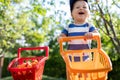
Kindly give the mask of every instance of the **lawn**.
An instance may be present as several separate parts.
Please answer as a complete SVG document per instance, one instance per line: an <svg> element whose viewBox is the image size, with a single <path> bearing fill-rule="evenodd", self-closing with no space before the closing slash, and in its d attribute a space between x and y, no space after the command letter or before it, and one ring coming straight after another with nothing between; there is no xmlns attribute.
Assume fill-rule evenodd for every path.
<svg viewBox="0 0 120 80"><path fill-rule="evenodd" d="M62 78L56 79L58 78L56 78L45 76L44 75L42 80L66 80ZM13 80L11 76L10 77L6 77L1 79L0 80Z"/></svg>

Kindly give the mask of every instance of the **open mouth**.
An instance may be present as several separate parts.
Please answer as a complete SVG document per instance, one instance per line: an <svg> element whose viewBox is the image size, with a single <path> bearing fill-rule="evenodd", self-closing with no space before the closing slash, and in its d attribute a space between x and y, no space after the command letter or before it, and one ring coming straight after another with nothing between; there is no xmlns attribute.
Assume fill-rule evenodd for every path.
<svg viewBox="0 0 120 80"><path fill-rule="evenodd" d="M85 12L80 12L77 14L83 15L84 13Z"/></svg>

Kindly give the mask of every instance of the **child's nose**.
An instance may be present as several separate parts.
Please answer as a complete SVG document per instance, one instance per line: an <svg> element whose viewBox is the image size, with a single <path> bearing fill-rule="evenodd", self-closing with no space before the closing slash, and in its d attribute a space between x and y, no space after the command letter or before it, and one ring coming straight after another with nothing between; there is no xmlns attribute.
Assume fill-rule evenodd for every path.
<svg viewBox="0 0 120 80"><path fill-rule="evenodd" d="M78 8L81 9L83 9L83 7Z"/></svg>

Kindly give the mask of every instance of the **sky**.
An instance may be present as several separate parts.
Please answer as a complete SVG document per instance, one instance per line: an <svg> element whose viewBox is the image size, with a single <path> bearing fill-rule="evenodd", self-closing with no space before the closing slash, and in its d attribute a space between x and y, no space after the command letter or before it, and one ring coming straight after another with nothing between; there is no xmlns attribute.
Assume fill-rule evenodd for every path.
<svg viewBox="0 0 120 80"><path fill-rule="evenodd" d="M48 16L54 14L54 11L57 11L57 10L63 10L64 12L66 12L66 16L64 16L67 19L67 18L71 18L71 14L70 15L69 0L45 0L45 2L43 7L45 7L45 8L50 8L51 10L54 10L54 11L49 11L48 14L47 14ZM112 12L116 11L117 13L120 14L120 9L115 6L111 6L112 0L99 0L100 3L103 3L105 5L107 4L109 7L112 7L112 8L110 8L110 10ZM23 3L21 3L21 5L22 7L26 7L27 6L28 7L29 6L30 7L29 5L29 0L24 0L24 2ZM51 1L53 1L53 3L55 3L55 6L48 5L48 3L50 3ZM63 1L65 4L63 4L61 5L60 2ZM95 2L95 0L91 0L92 3L94 3ZM119 6L120 2L118 3ZM38 0L38 1L41 1L41 0ZM87 0L90 1L90 0ZM44 1L44 0L43 0ZM104 3L103 2L104 2Z"/></svg>
<svg viewBox="0 0 120 80"><path fill-rule="evenodd" d="M66 16L64 16L64 19L68 19L71 18L70 8L69 8L69 0L44 0L48 2L50 1L55 1L54 3L55 3L55 6L47 5L47 3L45 4L45 7L48 7L51 8L51 10L54 10L54 11L49 11L47 15L49 16L50 15L54 14L54 11L57 11L57 10L63 10L64 12L66 12ZM99 0L99 3L101 5L100 3L103 3L104 5L108 5L108 7L110 7L110 13L112 13L113 12L114 13L116 11L117 14L120 14L120 9L115 6L111 6L112 0ZM91 0L91 3L94 3L95 2L95 0ZM63 1L65 4L63 4L61 5L60 2ZM59 20L59 18L58 17L56 17L56 20ZM89 2L90 0L88 0ZM89 4L90 4L90 3ZM120 17L120 16L119 16ZM58 18L58 19L57 18Z"/></svg>

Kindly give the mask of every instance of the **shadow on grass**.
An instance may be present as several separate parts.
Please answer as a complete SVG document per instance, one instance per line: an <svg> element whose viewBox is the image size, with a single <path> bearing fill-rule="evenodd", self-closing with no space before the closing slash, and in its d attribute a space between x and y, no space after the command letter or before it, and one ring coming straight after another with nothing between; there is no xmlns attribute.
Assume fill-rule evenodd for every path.
<svg viewBox="0 0 120 80"><path fill-rule="evenodd" d="M62 78L57 79L59 78L47 77L49 76L43 76L43 79L41 80L66 80ZM12 80L14 79L10 76L11 77L7 77L0 79L1 80Z"/></svg>

